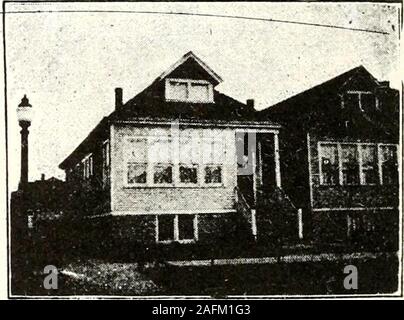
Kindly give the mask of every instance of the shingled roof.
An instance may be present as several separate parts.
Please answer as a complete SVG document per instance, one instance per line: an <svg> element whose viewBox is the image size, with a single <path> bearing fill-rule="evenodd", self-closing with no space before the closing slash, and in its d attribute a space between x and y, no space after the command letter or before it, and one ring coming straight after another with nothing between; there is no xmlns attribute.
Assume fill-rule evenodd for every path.
<svg viewBox="0 0 404 320"><path fill-rule="evenodd" d="M269 120L263 120L257 117L257 111L251 106L236 100L214 89L213 93L214 99L214 103L199 103L172 101L165 100L165 78L193 79L197 80L201 79L209 81L214 87L222 81L221 77L215 73L212 69L191 51L187 53L168 69L155 79L149 86L134 97L116 108L111 114L103 118L101 122L93 129L87 137L59 166L61 169L65 169L71 163L75 161L91 149L91 145L110 123L124 122L141 123L154 121L165 122L169 123L174 120L178 120L181 122L213 126L224 126L228 125L244 127L249 126L253 127L262 126L279 129L279 125Z"/></svg>
<svg viewBox="0 0 404 320"><path fill-rule="evenodd" d="M387 82L379 82L365 67L361 65L339 75L329 80L284 100L259 112L260 117L273 119L283 125L287 125L293 123L294 127L309 130L313 128L324 127L329 127L329 130L336 130L329 124L335 124L347 115L357 120L354 121L362 121L372 128L374 135L381 135L396 136L398 132L398 91L389 87ZM358 90L377 92L382 95L385 103L382 110L374 110L371 112L360 110L359 107L355 110L341 110L341 95L353 85ZM362 134L361 131L356 134Z"/></svg>

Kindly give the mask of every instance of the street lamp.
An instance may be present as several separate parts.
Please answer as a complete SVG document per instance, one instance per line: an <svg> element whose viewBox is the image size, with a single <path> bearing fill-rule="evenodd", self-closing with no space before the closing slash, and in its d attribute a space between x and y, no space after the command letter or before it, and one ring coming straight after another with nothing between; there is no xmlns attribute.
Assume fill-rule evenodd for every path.
<svg viewBox="0 0 404 320"><path fill-rule="evenodd" d="M20 135L21 133L21 167L20 184L19 189L21 189L28 184L28 139L29 131L28 129L31 124L32 118L32 106L29 101L25 94L17 108L17 116L19 124L21 128Z"/></svg>

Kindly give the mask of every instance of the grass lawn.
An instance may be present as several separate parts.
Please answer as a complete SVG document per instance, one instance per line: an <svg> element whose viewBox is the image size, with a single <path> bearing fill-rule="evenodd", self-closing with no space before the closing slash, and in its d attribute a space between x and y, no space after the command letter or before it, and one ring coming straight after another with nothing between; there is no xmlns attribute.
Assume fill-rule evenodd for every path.
<svg viewBox="0 0 404 320"><path fill-rule="evenodd" d="M234 265L212 265L184 266L161 264L149 264L141 271L136 263L114 263L97 260L91 260L71 263L63 267L60 276L60 290L51 293L58 295L114 295L137 296L172 295L199 295L221 297L232 295L260 295L343 294L365 294L392 293L397 290L397 282L398 258L394 253L370 257L329 261L299 262L287 262ZM343 271L347 264L355 265L358 270L358 290L346 290L342 284L346 275Z"/></svg>

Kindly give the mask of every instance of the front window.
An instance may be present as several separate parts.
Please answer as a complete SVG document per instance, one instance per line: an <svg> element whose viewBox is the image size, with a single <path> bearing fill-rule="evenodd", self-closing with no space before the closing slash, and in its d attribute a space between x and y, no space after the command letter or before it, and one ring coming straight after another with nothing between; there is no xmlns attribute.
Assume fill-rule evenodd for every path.
<svg viewBox="0 0 404 320"><path fill-rule="evenodd" d="M390 185L398 185L398 169L397 154L397 150L395 146L391 145L385 145L380 147L381 157L381 168L382 172L381 176L383 184Z"/></svg>
<svg viewBox="0 0 404 320"><path fill-rule="evenodd" d="M166 138L157 138L149 142L149 160L153 167L153 184L173 184L173 164L172 144L170 139Z"/></svg>
<svg viewBox="0 0 404 320"><path fill-rule="evenodd" d="M146 164L136 163L128 163L127 174L127 180L128 184L132 185L133 184L145 184L147 180L146 168Z"/></svg>
<svg viewBox="0 0 404 320"><path fill-rule="evenodd" d="M356 145L342 145L341 148L342 170L343 185L354 185L359 184L359 172L358 153Z"/></svg>
<svg viewBox="0 0 404 320"><path fill-rule="evenodd" d="M327 185L334 185L338 184L339 179L338 160L338 150L336 144L325 144L320 146L320 149L319 153L321 169L322 173L321 178L322 184Z"/></svg>
<svg viewBox="0 0 404 320"><path fill-rule="evenodd" d="M181 136L179 142L179 159L180 163L179 168L179 179L181 184L198 184L198 174L199 152L199 145L198 140L193 138L190 136Z"/></svg>
<svg viewBox="0 0 404 320"><path fill-rule="evenodd" d="M222 167L220 166L206 166L205 169L205 183L208 184L221 184L222 182Z"/></svg>
<svg viewBox="0 0 404 320"><path fill-rule="evenodd" d="M196 164L192 165L188 165L184 164L179 166L179 173L180 181L181 183L192 184L197 184L198 182L198 167Z"/></svg>
<svg viewBox="0 0 404 320"><path fill-rule="evenodd" d="M361 176L362 180L362 184L376 184L378 181L377 158L377 146L373 145L365 145L361 146L362 150L361 155L362 153L362 172Z"/></svg>
<svg viewBox="0 0 404 320"><path fill-rule="evenodd" d="M343 143L335 142L331 143L321 142L318 147L320 176L320 184L325 185L353 185L398 184L397 146L392 144L360 143Z"/></svg>
<svg viewBox="0 0 404 320"><path fill-rule="evenodd" d="M125 149L126 151L127 177L126 181L128 185L145 185L147 182L147 140L143 138L132 138L128 140L128 143Z"/></svg>
<svg viewBox="0 0 404 320"><path fill-rule="evenodd" d="M212 138L210 139L204 139L203 144L203 155L202 159L204 163L204 180L205 184L221 184L222 180L223 164L225 159L225 155L223 141L220 139Z"/></svg>

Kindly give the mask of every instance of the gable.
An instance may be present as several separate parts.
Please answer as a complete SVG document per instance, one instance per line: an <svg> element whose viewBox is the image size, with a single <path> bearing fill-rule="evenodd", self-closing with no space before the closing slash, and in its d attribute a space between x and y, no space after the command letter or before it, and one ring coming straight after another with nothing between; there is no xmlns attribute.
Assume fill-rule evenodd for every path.
<svg viewBox="0 0 404 320"><path fill-rule="evenodd" d="M194 80L205 80L211 83L216 83L216 80L199 64L193 59L189 58L182 64L175 69L166 76L168 78L189 79Z"/></svg>
<svg viewBox="0 0 404 320"><path fill-rule="evenodd" d="M167 70L160 75L156 80L163 80L167 78L171 78L197 80L204 80L210 82L214 86L218 84L222 81L221 77L217 74L206 64L191 51L186 54Z"/></svg>
<svg viewBox="0 0 404 320"><path fill-rule="evenodd" d="M341 87L340 92L349 91L369 91L373 92L378 86L378 85L377 81L373 79L370 75L367 75L363 73L359 73L357 74L356 74L345 82Z"/></svg>

